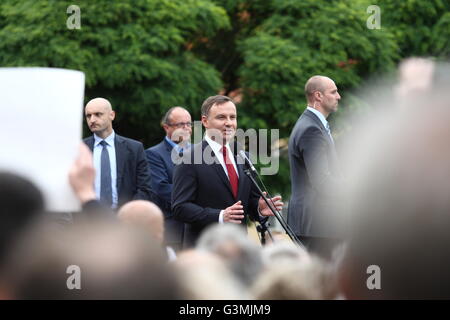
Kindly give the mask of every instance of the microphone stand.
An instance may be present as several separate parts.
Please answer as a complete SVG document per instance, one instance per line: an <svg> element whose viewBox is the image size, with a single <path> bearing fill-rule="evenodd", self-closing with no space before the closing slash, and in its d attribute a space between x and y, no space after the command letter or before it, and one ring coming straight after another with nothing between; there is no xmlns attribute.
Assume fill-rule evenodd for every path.
<svg viewBox="0 0 450 320"><path fill-rule="evenodd" d="M260 233L260 241L263 246L266 244L266 240L265 236L266 232L268 233L271 240L273 241L273 238L271 233L267 226L268 217L259 217L259 225L256 226L257 231Z"/></svg>
<svg viewBox="0 0 450 320"><path fill-rule="evenodd" d="M274 215L280 224L288 235L292 241L300 247L306 249L304 245L284 220L280 213L269 203L269 199L265 196L259 185L255 180L249 168L245 164L244 168L244 172L250 179L255 187L257 188L258 192ZM267 231L271 239L273 240L272 236L269 229L268 229L266 224L268 217L259 218L260 226L257 226L257 231L261 233L261 244L264 246L266 241L265 236L265 232Z"/></svg>

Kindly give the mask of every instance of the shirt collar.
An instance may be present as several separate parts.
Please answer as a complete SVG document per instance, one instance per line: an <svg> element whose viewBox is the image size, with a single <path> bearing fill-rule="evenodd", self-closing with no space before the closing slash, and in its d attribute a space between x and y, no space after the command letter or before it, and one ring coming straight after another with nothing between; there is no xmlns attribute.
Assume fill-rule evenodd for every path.
<svg viewBox="0 0 450 320"><path fill-rule="evenodd" d="M165 140L174 148L178 147L178 145L176 143L166 136L165 135Z"/></svg>
<svg viewBox="0 0 450 320"><path fill-rule="evenodd" d="M165 135L165 139L169 145L173 147L177 152L181 152L189 149L191 145L189 142L187 143L176 144L176 143L166 136Z"/></svg>
<svg viewBox="0 0 450 320"><path fill-rule="evenodd" d="M98 145L101 141L105 140L108 144L110 146L114 146L114 142L115 134L114 129L111 134L107 137L104 139L98 136L94 133L94 147Z"/></svg>
<svg viewBox="0 0 450 320"><path fill-rule="evenodd" d="M317 116L322 123L324 127L324 128L328 128L327 127L328 122L323 114L319 111L309 106L307 106L307 110L311 111L313 113Z"/></svg>
<svg viewBox="0 0 450 320"><path fill-rule="evenodd" d="M211 147L212 149L215 153L222 153L222 149L223 145L218 143L217 142L212 140L206 133L205 135L205 139ZM228 142L225 146L228 150L229 152L230 150L229 144Z"/></svg>

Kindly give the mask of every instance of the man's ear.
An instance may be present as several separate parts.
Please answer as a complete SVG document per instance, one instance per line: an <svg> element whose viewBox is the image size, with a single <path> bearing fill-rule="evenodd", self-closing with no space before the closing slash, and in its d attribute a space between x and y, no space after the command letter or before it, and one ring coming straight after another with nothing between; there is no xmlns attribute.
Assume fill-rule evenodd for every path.
<svg viewBox="0 0 450 320"><path fill-rule="evenodd" d="M322 93L320 91L316 91L315 93L314 91L314 95L316 99L316 100L321 101L322 101Z"/></svg>
<svg viewBox="0 0 450 320"><path fill-rule="evenodd" d="M201 121L202 123L205 128L208 128L208 121L207 116L203 115L202 114Z"/></svg>
<svg viewBox="0 0 450 320"><path fill-rule="evenodd" d="M110 115L110 119L113 120L115 119L115 111L111 111Z"/></svg>

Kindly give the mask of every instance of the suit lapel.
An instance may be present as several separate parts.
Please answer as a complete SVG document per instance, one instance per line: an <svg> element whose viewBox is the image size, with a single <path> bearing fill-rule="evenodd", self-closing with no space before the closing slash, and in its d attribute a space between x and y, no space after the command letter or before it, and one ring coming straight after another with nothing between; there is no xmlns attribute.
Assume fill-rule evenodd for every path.
<svg viewBox="0 0 450 320"><path fill-rule="evenodd" d="M205 149L207 149L206 152L208 152L208 156L210 154L215 160L213 164L211 164L216 172L220 179L224 184L232 196L234 196L233 195L230 182L222 166L216 157L212 149L207 142L207 141L203 140L203 151L205 155Z"/></svg>
<svg viewBox="0 0 450 320"><path fill-rule="evenodd" d="M237 161L236 162L237 166L239 175L238 190L238 199L242 199L242 193L244 189L245 179L246 174L244 172L244 167L242 164L238 164ZM236 158L234 159L236 160Z"/></svg>
<svg viewBox="0 0 450 320"><path fill-rule="evenodd" d="M165 137L163 141L166 151L169 153L171 153L173 148L166 140Z"/></svg>
<svg viewBox="0 0 450 320"><path fill-rule="evenodd" d="M327 139L330 149L329 147L329 152L331 164L333 166L334 170L338 170L340 169L336 167L337 162L338 164L338 159L336 150L335 145L327 131L318 117L312 112L308 110L307 109L304 113L304 114L312 119L319 127L323 135L325 135Z"/></svg>
<svg viewBox="0 0 450 320"><path fill-rule="evenodd" d="M114 141L116 157L117 173L117 185L118 193L120 193L121 184L122 180L125 161L125 159L127 152L127 148L125 144L123 139L118 135L116 133Z"/></svg>
<svg viewBox="0 0 450 320"><path fill-rule="evenodd" d="M313 120L320 129L323 135L326 137L329 144L332 148L333 150L334 148L334 143L331 138L323 124L319 118L312 112L308 110L307 109L304 113L304 114Z"/></svg>
<svg viewBox="0 0 450 320"><path fill-rule="evenodd" d="M244 169L245 168L243 164L239 164L238 158L238 154L241 150L245 151L240 144L236 141L233 142L235 143L230 144L230 146L232 150L234 158L238 172L239 179L238 182L238 199L242 199L242 195L244 190L245 183L247 179L245 178L246 176Z"/></svg>
<svg viewBox="0 0 450 320"><path fill-rule="evenodd" d="M85 140L86 145L89 147L91 151L93 151L94 143L94 137L93 135L89 137Z"/></svg>
<svg viewBox="0 0 450 320"><path fill-rule="evenodd" d="M162 153L163 159L167 166L168 166L171 168L173 168L175 164L174 163L172 160L172 153L173 147L167 142L165 138L164 138L162 147L164 152Z"/></svg>

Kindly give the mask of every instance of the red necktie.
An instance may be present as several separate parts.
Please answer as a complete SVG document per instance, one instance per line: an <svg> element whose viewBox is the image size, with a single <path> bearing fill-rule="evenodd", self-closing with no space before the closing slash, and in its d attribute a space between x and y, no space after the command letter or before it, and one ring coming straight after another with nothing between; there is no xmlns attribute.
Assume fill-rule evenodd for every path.
<svg viewBox="0 0 450 320"><path fill-rule="evenodd" d="M230 182L232 191L235 199L237 199L238 189L238 177L234 167L227 154L227 149L226 147L222 147L222 151L224 160L228 174L228 175Z"/></svg>

